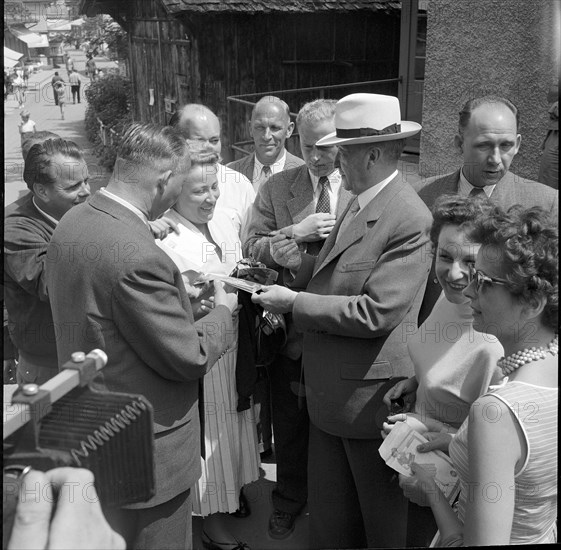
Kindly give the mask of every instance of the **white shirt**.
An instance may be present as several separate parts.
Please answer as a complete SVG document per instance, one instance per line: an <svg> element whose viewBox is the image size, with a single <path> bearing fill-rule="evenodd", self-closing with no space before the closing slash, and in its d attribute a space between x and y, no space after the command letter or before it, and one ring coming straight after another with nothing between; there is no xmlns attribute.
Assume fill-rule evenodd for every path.
<svg viewBox="0 0 561 550"><path fill-rule="evenodd" d="M336 214L337 210L337 203L341 181L341 175L338 169L336 169L327 176L328 180L327 189L329 194L330 206L330 213ZM316 208L321 192L321 187L319 184L319 177L313 174L309 170L310 180L311 178L314 194L314 203Z"/></svg>
<svg viewBox="0 0 561 550"><path fill-rule="evenodd" d="M236 229L239 237L247 223L250 211L255 198L255 191L249 179L239 172L221 164L217 164L217 176L220 193L220 195L215 208L225 211L229 216Z"/></svg>
<svg viewBox="0 0 561 550"><path fill-rule="evenodd" d="M463 168L460 171L460 177L459 181L458 194L465 197L469 196L470 192L477 188L468 181L463 172ZM497 184L493 185L485 186L482 188L488 198L491 196Z"/></svg>
<svg viewBox="0 0 561 550"><path fill-rule="evenodd" d="M52 222L55 226L58 225L58 220L57 220L53 217L42 210L37 204L35 200L35 196L32 199L33 204L35 207L39 212L41 214L48 220Z"/></svg>
<svg viewBox="0 0 561 550"><path fill-rule="evenodd" d="M271 170L271 174L268 176L263 175L263 169L264 165L259 161L255 154L254 161L254 168L252 182L254 189L256 193L261 185L272 175L276 174L284 170L284 167L286 159L286 149L283 149L283 153L281 157L280 156L274 164L268 165Z"/></svg>
<svg viewBox="0 0 561 550"><path fill-rule="evenodd" d="M397 169L394 173L377 184L367 189L358 195L357 196L358 203L360 208L357 213L370 203L381 191L386 185L398 175Z"/></svg>

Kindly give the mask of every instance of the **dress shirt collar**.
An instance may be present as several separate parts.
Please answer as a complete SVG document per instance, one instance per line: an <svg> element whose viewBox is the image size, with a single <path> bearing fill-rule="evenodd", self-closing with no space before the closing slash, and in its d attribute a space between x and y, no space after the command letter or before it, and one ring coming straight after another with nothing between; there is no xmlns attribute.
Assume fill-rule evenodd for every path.
<svg viewBox="0 0 561 550"><path fill-rule="evenodd" d="M373 200L377 194L379 194L384 187L398 175L398 171L396 170L392 174L380 182L364 191L357 196L358 203L361 210Z"/></svg>
<svg viewBox="0 0 561 550"><path fill-rule="evenodd" d="M48 214L40 208L35 200L35 196L32 199L33 204L38 211L42 215L48 220L52 222L55 226L58 225L58 220L55 219L55 218Z"/></svg>
<svg viewBox="0 0 561 550"><path fill-rule="evenodd" d="M109 198L117 202L131 211L141 219L144 223L148 225L148 220L146 215L139 209L124 199L110 192L104 187L100 189L100 192Z"/></svg>
<svg viewBox="0 0 561 550"><path fill-rule="evenodd" d="M460 171L460 177L459 181L458 194L465 197L469 196L471 191L476 188L468 181L463 172L463 167ZM497 184L493 185L485 186L482 188L487 197L491 196Z"/></svg>
<svg viewBox="0 0 561 550"><path fill-rule="evenodd" d="M286 159L286 149L283 149L283 153L281 157L278 158L276 162L268 166L271 168L271 175L281 172L284 168L285 163ZM255 154L254 173L254 181L261 176L263 167L264 166L258 159Z"/></svg>
<svg viewBox="0 0 561 550"><path fill-rule="evenodd" d="M332 192L338 192L341 182L341 176L339 171L337 168L327 175L328 181L328 190ZM318 190L319 182L319 177L308 170L309 175L311 180L314 192L314 195L319 195L321 189Z"/></svg>

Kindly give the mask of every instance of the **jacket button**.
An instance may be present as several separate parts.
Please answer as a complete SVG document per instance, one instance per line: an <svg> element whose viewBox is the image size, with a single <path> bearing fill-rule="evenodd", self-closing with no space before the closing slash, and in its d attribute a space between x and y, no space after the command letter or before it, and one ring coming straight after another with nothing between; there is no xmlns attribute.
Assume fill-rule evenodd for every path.
<svg viewBox="0 0 561 550"><path fill-rule="evenodd" d="M435 277L433 280L434 285L435 284L438 284L438 279Z"/></svg>

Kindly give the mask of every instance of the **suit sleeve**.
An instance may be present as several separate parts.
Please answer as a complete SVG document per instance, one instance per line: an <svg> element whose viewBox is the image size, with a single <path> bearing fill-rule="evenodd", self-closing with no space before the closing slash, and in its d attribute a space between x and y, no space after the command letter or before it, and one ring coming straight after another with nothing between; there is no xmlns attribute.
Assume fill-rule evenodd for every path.
<svg viewBox="0 0 561 550"><path fill-rule="evenodd" d="M31 295L42 301L48 301L47 287L45 275L45 267L47 259L47 249L49 241L41 236L36 227L29 223L21 220L16 224L8 219L5 229L4 254L4 265L6 273L22 288Z"/></svg>
<svg viewBox="0 0 561 550"><path fill-rule="evenodd" d="M428 223L419 224L419 218L406 220L393 233L401 238L392 237L379 257L366 280L361 295L349 296L312 294L308 292L300 292L296 298L293 310L293 317L297 330L301 332L322 332L346 337L363 338L379 337L389 333L402 321L412 305L418 293L424 289L430 264L426 257L426 245L428 241Z"/></svg>
<svg viewBox="0 0 561 550"><path fill-rule="evenodd" d="M142 359L147 364L165 378L171 380L184 381L195 380L203 376L215 363L219 357L231 344L235 335L230 310L224 306L215 307L207 316L194 323L189 303L187 311L183 308L182 301L187 301L186 296L182 296L173 279L173 272L164 265L146 268L141 267L126 272L114 287L113 304L113 317L120 333Z"/></svg>
<svg viewBox="0 0 561 550"><path fill-rule="evenodd" d="M257 236L255 232L270 232L278 229L273 202L271 194L271 179L259 188L258 192L252 207L249 222L243 247L244 256L252 255L256 260L264 263L267 267L279 269L279 267L273 259L270 253L269 238Z"/></svg>

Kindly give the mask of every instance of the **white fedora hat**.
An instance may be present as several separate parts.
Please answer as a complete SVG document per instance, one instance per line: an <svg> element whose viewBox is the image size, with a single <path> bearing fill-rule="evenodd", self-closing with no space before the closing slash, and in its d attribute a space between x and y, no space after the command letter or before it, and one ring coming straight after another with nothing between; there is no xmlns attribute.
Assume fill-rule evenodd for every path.
<svg viewBox="0 0 561 550"><path fill-rule="evenodd" d="M375 94L357 93L346 96L337 102L335 113L335 122L336 132L331 133L320 139L316 145L321 146L368 143L403 139L418 133L421 129L421 125L415 122L401 120L399 100L393 96Z"/></svg>

